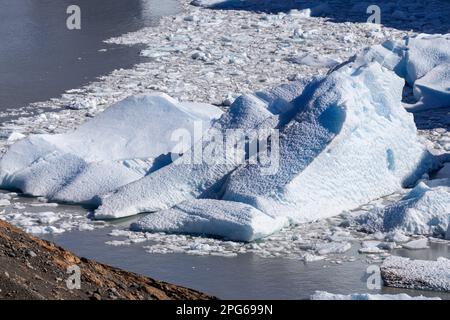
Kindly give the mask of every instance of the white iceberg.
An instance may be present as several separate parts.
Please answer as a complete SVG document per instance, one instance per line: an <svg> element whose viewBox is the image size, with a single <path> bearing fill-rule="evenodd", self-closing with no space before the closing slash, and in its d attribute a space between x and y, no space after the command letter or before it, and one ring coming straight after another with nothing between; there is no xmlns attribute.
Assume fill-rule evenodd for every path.
<svg viewBox="0 0 450 320"><path fill-rule="evenodd" d="M295 224L336 215L345 210L353 209L372 200L392 193L409 184L413 183L432 166L433 161L418 138L412 115L406 112L401 104L404 81L390 71L381 67L378 63L370 63L356 69L346 66L330 74L326 79L311 83L296 101L300 110L293 120L284 127L280 135L280 159L279 170L273 175L261 175L257 165L242 166L232 173L227 184L223 199L246 203L266 213L276 216L287 216Z"/></svg>
<svg viewBox="0 0 450 320"><path fill-rule="evenodd" d="M355 58L360 65L375 60L387 68L394 71L401 77L407 81L408 85L412 87L414 96L417 102L410 105L404 104L410 110L417 111L434 108L446 107L450 107L450 34L442 35L433 35L421 34L414 37L409 37L402 41L387 41L381 45L371 47L363 51L364 52Z"/></svg>
<svg viewBox="0 0 450 320"><path fill-rule="evenodd" d="M95 196L109 192L140 178L163 164L162 158L169 156L172 151L181 152L187 151L175 149L178 141L172 141L171 136L175 130L182 129L193 132L195 123L200 121L205 129L210 128L212 120L221 116L221 110L214 106L202 104L182 104L164 94L151 94L130 97L112 106L96 117L88 121L72 132L55 135L32 135L11 146L0 162L0 187L10 189L19 189L23 192L35 196L43 196L52 200L82 203L91 203Z"/></svg>
<svg viewBox="0 0 450 320"><path fill-rule="evenodd" d="M95 217L99 219L117 218L134 215L143 212L154 212L170 208L182 202L198 198L215 197L214 193L220 193L222 185L228 174L238 167L242 162L242 157L235 152L243 151L228 147L224 140L242 142L245 138L254 134L255 130L264 130L274 128L293 110L294 106L290 101L301 93L306 83L305 81L299 81L273 89L267 92L259 92L254 95L245 95L238 98L231 106L228 112L223 115L204 136L202 140L198 142L180 158L169 165L137 181L120 188L115 192L102 198L100 207L95 213ZM218 154L217 159L207 155Z"/></svg>
<svg viewBox="0 0 450 320"><path fill-rule="evenodd" d="M347 295L341 294L335 294L323 291L317 291L311 296L311 300L442 300L438 297L434 297L430 298L422 296L410 296L404 293L400 294L357 294L351 294Z"/></svg>
<svg viewBox="0 0 450 320"><path fill-rule="evenodd" d="M412 289L423 290L446 291L450 291L450 260L442 257L435 261L411 260L403 257L391 256L384 260L383 264L381 266L381 274L385 285L392 287Z"/></svg>
<svg viewBox="0 0 450 320"><path fill-rule="evenodd" d="M150 214L137 222L132 224L131 229L137 231L141 231L179 233L184 233L219 237L234 241L240 241L247 242L259 239L270 235L287 225L287 219L272 217L248 205L240 203L205 199L184 202L170 209Z"/></svg>
<svg viewBox="0 0 450 320"><path fill-rule="evenodd" d="M442 179L422 182L421 182L404 197L399 201L388 206L382 209L376 209L361 216L356 218L356 223L367 232L375 232L379 231L383 232L400 231L410 234L417 234L444 237L449 225L450 217L450 179Z"/></svg>

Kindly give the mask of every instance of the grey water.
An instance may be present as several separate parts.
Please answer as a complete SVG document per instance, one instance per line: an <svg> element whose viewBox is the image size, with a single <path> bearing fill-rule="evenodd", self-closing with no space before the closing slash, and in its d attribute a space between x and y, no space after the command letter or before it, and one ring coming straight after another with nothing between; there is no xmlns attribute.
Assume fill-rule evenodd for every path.
<svg viewBox="0 0 450 320"><path fill-rule="evenodd" d="M354 245L351 252L345 254L358 257L354 262L345 262L341 264L333 264L321 261L306 264L297 260L282 258L273 259L259 257L253 254L243 254L236 257L196 256L184 254L150 254L145 251L142 244L114 247L104 244L112 239L108 234L112 229L106 228L88 232L75 231L53 236L43 237L81 256L130 271L168 282L192 288L218 297L222 299L276 299L308 299L317 290L340 294L365 293L378 294L376 293L391 294L406 293L412 296L422 295L432 297L439 297L450 300L450 293L445 293L388 288L384 287L380 290L369 290L367 286L367 280L370 274L366 272L369 265L364 256L357 253L358 246ZM441 256L450 257L450 246L432 243L430 249L413 251L409 250L394 250L393 254L419 259L425 259L434 260Z"/></svg>
<svg viewBox="0 0 450 320"><path fill-rule="evenodd" d="M109 38L157 24L159 17L177 13L180 9L178 0L17 0L0 0L0 111L25 106L32 102L43 101L56 97L68 89L77 88L88 83L98 77L119 68L129 68L141 61L138 47L107 45L103 41ZM69 16L66 11L69 5L78 5L81 10L81 30L69 30L66 25L66 21Z"/></svg>

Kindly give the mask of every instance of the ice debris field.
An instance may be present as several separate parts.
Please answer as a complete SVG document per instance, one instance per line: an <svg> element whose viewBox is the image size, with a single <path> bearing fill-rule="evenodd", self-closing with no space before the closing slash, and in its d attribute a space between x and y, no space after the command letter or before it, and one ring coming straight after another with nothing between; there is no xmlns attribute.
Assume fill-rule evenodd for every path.
<svg viewBox="0 0 450 320"><path fill-rule="evenodd" d="M195 7L182 0L183 14L161 19L159 26L144 29L107 41L122 44L146 44L141 54L149 60L129 70L117 70L82 88L70 90L57 99L2 113L9 120L1 124L0 186L11 191L0 195L0 217L36 234L55 234L70 230L91 230L109 225L104 220L134 216L133 221L110 232L113 239L108 244L116 246L143 243L149 253L178 253L231 256L250 252L267 258L286 257L310 262L324 260L337 264L355 259L351 252L356 248L371 262L382 262L395 249L420 250L449 239L450 152L450 39L446 22L450 9L438 1L401 3L387 1L382 3L383 25L365 23L367 3L346 2L350 10L342 10L343 1L329 1L323 5L296 1L194 1ZM220 132L227 140L229 130L280 132L275 172L263 174L263 165L237 162L214 136ZM423 271L433 274L448 262L442 259L424 268L420 261L388 260L382 269L391 286L416 288ZM197 159L196 150L217 150L228 160L219 164L202 162L186 163L182 158ZM425 289L449 290L445 269L438 280L430 278ZM181 147L170 138L180 128L194 137ZM382 298L372 295L337 296L336 298L363 299ZM94 212L86 217L85 211L64 203L87 205ZM412 275L401 272L403 268L418 270ZM22 198L18 191L38 198ZM316 297L332 297L319 292ZM246 154L250 160L258 154Z"/></svg>
<svg viewBox="0 0 450 320"><path fill-rule="evenodd" d="M331 71L328 75L315 77L237 98L223 115L219 108L205 104L183 103L162 94L132 96L116 104L71 132L55 135L31 135L13 144L0 161L0 187L7 189L17 189L26 194L59 202L86 204L97 208L94 213L96 219L122 218L145 212L153 212L132 225L133 230L155 232L186 233L213 236L236 241L251 241L268 236L288 226L334 216L416 184L418 180L441 165L438 158L432 155L419 135L412 114L407 111L411 104L402 104L405 82L413 88L415 101L413 108L441 108L450 93L444 82L449 71L450 39L447 35L435 36L420 35L394 43L390 41L369 48ZM422 182L403 199L381 211L369 213L364 224L370 231L391 231L396 229L414 234L428 234L445 237L448 226L449 181L447 177L434 181ZM227 154L236 150L227 148L223 140L214 138L217 132L222 133L225 141L230 140L229 130L248 131L265 129L278 130L276 162L276 171L265 174L260 163L239 162L237 158ZM180 149L171 135L178 130L185 129L192 134L197 123L201 124L200 141L194 141ZM197 156L197 150L211 149L220 155L211 162ZM428 82L421 81L431 74L435 80ZM183 155L174 160L172 154ZM249 153L248 158L261 156Z"/></svg>

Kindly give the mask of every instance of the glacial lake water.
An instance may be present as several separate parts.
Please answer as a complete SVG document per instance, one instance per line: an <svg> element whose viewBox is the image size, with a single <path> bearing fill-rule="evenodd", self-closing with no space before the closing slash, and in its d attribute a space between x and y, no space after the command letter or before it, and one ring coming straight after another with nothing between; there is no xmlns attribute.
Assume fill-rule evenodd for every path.
<svg viewBox="0 0 450 320"><path fill-rule="evenodd" d="M450 293L444 293L388 288L384 287L380 290L367 290L367 279L369 275L366 271L369 265L364 255L357 254L358 246L354 245L351 252L347 252L346 255L354 255L357 259L353 262L345 262L341 264L319 261L305 264L301 261L282 258L262 258L253 254L245 254L234 257L206 256L196 256L184 254L151 254L145 251L142 244L114 247L104 243L113 239L108 234L112 228L106 228L93 231L74 231L55 236L44 236L48 240L53 241L78 255L161 280L196 289L218 297L224 299L307 299L317 290L343 294L360 293L378 293L389 294L406 293L412 296L422 295L432 297L439 297L450 300ZM425 259L434 260L441 256L450 257L450 247L446 244L438 244L432 243L430 249L413 251L400 249L393 252L393 254L418 259Z"/></svg>
<svg viewBox="0 0 450 320"><path fill-rule="evenodd" d="M178 0L38 0L0 0L0 110L24 106L32 102L43 101L53 97L57 97L67 89L77 88L93 80L97 77L119 68L129 68L142 60L139 55L140 48L105 44L103 40L142 28L156 24L161 16L173 14L180 10ZM78 5L81 10L81 30L69 30L66 26L66 21L69 16L66 12L69 5Z"/></svg>

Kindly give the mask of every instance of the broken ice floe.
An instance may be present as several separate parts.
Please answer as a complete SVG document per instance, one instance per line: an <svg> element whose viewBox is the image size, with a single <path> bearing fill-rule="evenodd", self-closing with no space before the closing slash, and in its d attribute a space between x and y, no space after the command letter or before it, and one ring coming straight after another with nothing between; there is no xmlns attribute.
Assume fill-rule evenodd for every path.
<svg viewBox="0 0 450 320"><path fill-rule="evenodd" d="M435 261L411 260L407 258L393 256L386 259L381 266L381 272L384 283L388 286L402 288L425 290L446 291L450 291L450 260L442 257Z"/></svg>
<svg viewBox="0 0 450 320"><path fill-rule="evenodd" d="M433 161L419 141L412 118L400 105L403 82L391 72L381 68L378 64L371 64L355 69L349 67L333 72L325 79L313 80L287 110L297 110L293 120L281 127L279 168L273 175L261 175L259 165L240 165L232 162L213 166L204 164L187 168L174 163L102 199L102 205L96 213L97 217L118 217L146 211L150 212L169 208L179 203L210 193L208 189L224 183L225 194L222 199L246 203L271 216L283 216L297 223L334 215L366 203L375 198L390 194L414 181L433 166ZM245 95L236 101L218 123L222 128L254 128L265 123L273 127L273 115L271 105ZM158 214L145 217L148 230L161 224L162 215ZM176 223L172 222L166 226L174 233ZM220 180L237 167L225 182ZM367 144L373 135L377 137L371 145ZM265 115L256 110L267 110ZM358 156L351 150L358 150ZM217 228L210 226L209 231ZM161 194L161 187L166 190Z"/></svg>

